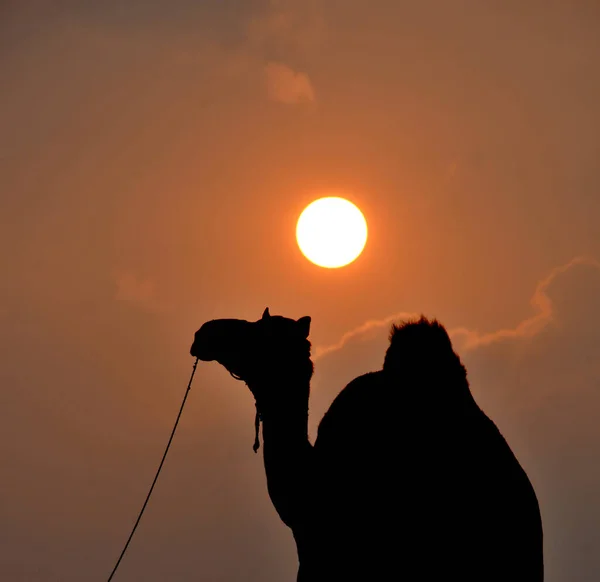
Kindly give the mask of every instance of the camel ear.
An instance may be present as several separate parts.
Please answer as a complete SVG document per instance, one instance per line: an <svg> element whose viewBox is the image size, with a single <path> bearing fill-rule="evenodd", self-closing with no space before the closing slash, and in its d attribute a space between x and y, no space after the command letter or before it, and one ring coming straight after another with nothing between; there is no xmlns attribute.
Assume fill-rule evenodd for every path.
<svg viewBox="0 0 600 582"><path fill-rule="evenodd" d="M309 333L310 331L311 317L309 316L304 316L297 320L297 323L301 331L304 338L308 338Z"/></svg>
<svg viewBox="0 0 600 582"><path fill-rule="evenodd" d="M269 308L267 307L264 311L262 317L262 319L268 319L270 317Z"/></svg>

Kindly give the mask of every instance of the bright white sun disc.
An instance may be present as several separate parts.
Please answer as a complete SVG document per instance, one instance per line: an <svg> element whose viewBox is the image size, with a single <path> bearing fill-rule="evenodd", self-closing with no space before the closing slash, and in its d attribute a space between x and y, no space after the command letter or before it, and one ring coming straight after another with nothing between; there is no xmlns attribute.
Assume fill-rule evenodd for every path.
<svg viewBox="0 0 600 582"><path fill-rule="evenodd" d="M356 259L364 249L367 239L367 223L361 211L352 203L344 198L336 197L326 197L314 201L305 208L298 220L296 230L297 242L301 251L307 259L319 266L329 268L337 268L347 265Z"/></svg>

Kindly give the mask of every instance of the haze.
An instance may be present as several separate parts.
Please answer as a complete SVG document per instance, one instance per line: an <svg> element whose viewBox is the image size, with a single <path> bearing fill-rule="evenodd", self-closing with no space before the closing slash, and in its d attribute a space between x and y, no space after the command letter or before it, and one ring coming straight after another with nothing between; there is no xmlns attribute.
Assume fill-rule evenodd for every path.
<svg viewBox="0 0 600 582"><path fill-rule="evenodd" d="M408 313L437 317L452 331L456 349L466 363L475 399L501 429L535 486L544 519L547 582L600 581L600 429L597 412L600 408L600 176L597 169L600 146L600 7L596 1L427 1L173 0L167 1L10 0L0 3L0 309L1 381L0 578L17 582L103 580L108 576L146 495L182 399L193 361L188 352L195 330L206 320L223 316L257 320L265 308L292 318L310 314L315 369L311 401L311 435L335 395L354 376L381 367L390 322ZM115 580L186 580L272 582L295 579L295 543L268 500L261 457L252 453L254 406L250 393L214 363L200 366L173 446L148 509ZM331 191L347 193L369 219L369 242L360 258L344 269L326 270L307 262L295 244L295 222L312 199Z"/></svg>

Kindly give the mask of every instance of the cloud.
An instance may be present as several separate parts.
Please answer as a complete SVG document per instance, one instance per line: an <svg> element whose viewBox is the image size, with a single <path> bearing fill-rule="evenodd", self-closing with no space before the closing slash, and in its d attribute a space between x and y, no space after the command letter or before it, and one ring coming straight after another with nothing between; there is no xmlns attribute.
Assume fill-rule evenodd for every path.
<svg viewBox="0 0 600 582"><path fill-rule="evenodd" d="M159 300L153 282L147 279L141 279L131 273L121 273L116 276L116 289L115 300L128 302L139 306L146 310L154 312L160 312L167 309L166 304Z"/></svg>
<svg viewBox="0 0 600 582"><path fill-rule="evenodd" d="M313 359L317 360L327 355L340 350L349 342L354 339L362 336L366 336L369 332L390 326L393 322L401 320L411 319L419 316L420 314L404 312L399 312L378 320L369 320L357 327L343 334L336 343L325 346L316 346Z"/></svg>
<svg viewBox="0 0 600 582"><path fill-rule="evenodd" d="M470 347L463 355L473 394L478 404L495 422L528 474L535 488L541 508L544 530L545 561L548 582L600 580L600 557L597 552L600 509L597 498L600 481L598 458L600 447L598 412L600 408L600 316L597 307L600 290L600 265L593 259L577 258L551 271L537 286L531 302L535 312L514 328L486 334L470 333L466 338Z"/></svg>
<svg viewBox="0 0 600 582"><path fill-rule="evenodd" d="M321 3L316 0L270 0L265 11L249 20L246 29L247 39L250 46L257 51L266 52L275 51L280 54L285 53L304 56L316 52L322 44L324 39L325 27Z"/></svg>
<svg viewBox="0 0 600 582"><path fill-rule="evenodd" d="M264 11L249 20L246 27L246 43L244 51L262 61L264 78L269 99L279 103L290 104L311 103L315 101L315 90L309 75L305 72L297 71L286 63L298 59L305 61L311 56L318 57L320 48L323 43L325 27L321 3L315 0L269 0Z"/></svg>
<svg viewBox="0 0 600 582"><path fill-rule="evenodd" d="M553 303L547 292L555 280L577 266L584 265L600 270L600 263L593 258L583 257L575 257L566 264L556 267L542 280L538 283L530 302L535 311L533 315L519 323L515 328L509 328L481 334L476 331L460 328L453 329L450 333L453 339L458 338L465 350L473 349L508 339L529 338L537 335L553 321L554 315Z"/></svg>
<svg viewBox="0 0 600 582"><path fill-rule="evenodd" d="M536 336L549 325L553 322L554 314L553 303L548 293L549 289L557 279L577 266L588 266L600 271L600 261L590 257L575 257L567 263L552 269L548 275L538 283L530 301L535 313L519 323L516 327L497 330L492 332L484 333L459 327L449 331L450 336L459 346L461 350L473 350L477 348L510 339L529 338ZM314 360L342 349L351 340L367 335L370 331L389 327L393 322L417 317L421 314L403 312L399 312L377 320L369 320L357 327L343 334L339 340L333 344L325 346L316 346Z"/></svg>
<svg viewBox="0 0 600 582"><path fill-rule="evenodd" d="M306 73L297 72L288 66L280 63L271 62L266 65L264 69L268 96L271 100L286 104L292 104L309 103L315 101L315 93L310 79Z"/></svg>

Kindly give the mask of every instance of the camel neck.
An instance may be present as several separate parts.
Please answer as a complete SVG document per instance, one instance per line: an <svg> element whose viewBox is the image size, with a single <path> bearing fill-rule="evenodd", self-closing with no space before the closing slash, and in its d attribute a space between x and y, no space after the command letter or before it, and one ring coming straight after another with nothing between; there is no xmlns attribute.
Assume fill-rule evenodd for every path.
<svg viewBox="0 0 600 582"><path fill-rule="evenodd" d="M299 437L304 439L308 438L308 407L310 386L309 382L292 377L284 379L272 379L265 381L249 383L249 387L256 396L259 411L262 419L265 438L270 434L276 433L280 436L284 435Z"/></svg>

